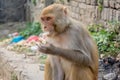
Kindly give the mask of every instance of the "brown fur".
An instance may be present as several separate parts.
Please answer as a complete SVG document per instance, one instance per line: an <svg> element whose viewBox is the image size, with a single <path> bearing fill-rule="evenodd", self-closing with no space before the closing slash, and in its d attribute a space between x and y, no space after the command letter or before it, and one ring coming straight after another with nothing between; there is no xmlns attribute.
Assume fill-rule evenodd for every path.
<svg viewBox="0 0 120 80"><path fill-rule="evenodd" d="M54 23L49 25L47 27L51 26L55 28L52 29L54 29L52 33L50 33L47 37L47 42L50 42L48 43L53 45L47 46L45 45L40 47L40 51L46 53L46 54L50 54L52 56L56 56L60 59L60 63L59 64L61 65L65 75L65 78L62 80L97 80L98 78L98 53L96 45L93 40L88 31L85 27L81 26L81 24L77 21L73 19L69 16L66 8L65 7L65 6L58 4L54 4L50 6L49 6L42 11L41 16L43 17L47 16L52 15L53 18L54 16ZM51 64L49 58L48 58L46 63L45 72L45 80L53 80L51 75L53 70L51 70ZM54 75L55 76L58 74ZM46 25L45 23L44 25ZM57 27L57 31L56 29Z"/></svg>

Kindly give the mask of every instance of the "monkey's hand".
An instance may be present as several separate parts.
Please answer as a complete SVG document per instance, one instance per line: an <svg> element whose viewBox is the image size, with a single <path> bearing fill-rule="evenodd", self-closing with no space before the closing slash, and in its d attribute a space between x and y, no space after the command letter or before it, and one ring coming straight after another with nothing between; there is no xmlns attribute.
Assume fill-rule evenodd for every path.
<svg viewBox="0 0 120 80"><path fill-rule="evenodd" d="M54 46L51 44L40 44L42 45L38 45L40 53L41 52L47 54L52 54L52 52L55 47L56 46Z"/></svg>

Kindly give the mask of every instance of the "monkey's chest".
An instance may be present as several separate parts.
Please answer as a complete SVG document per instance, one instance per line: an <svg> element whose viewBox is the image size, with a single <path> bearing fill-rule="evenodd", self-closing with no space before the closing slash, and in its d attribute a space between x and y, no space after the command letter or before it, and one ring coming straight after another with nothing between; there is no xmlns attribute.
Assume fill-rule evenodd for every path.
<svg viewBox="0 0 120 80"><path fill-rule="evenodd" d="M72 63L66 59L65 59L61 57L60 58L60 62L62 67L65 72L65 73L69 74L68 73L71 69L71 65ZM57 44L54 46L66 49L68 49L68 48L67 44L63 46L62 44ZM68 54L69 54L69 53L68 52Z"/></svg>
<svg viewBox="0 0 120 80"><path fill-rule="evenodd" d="M55 45L53 46L66 49L70 49L70 47L71 41L67 38L68 39L64 38L62 39L57 40L59 41L48 39L49 43ZM62 67L65 72L65 74L66 72L68 76L68 72L71 71L72 63L69 61L61 57L60 58L60 62ZM69 40L69 41L68 42L68 40ZM69 53L68 52L68 54L69 54Z"/></svg>

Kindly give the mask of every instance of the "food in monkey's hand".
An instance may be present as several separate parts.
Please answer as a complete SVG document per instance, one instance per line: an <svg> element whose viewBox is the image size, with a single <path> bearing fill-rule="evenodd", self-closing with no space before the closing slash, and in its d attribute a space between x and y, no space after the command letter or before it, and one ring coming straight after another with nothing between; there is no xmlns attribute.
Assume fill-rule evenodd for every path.
<svg viewBox="0 0 120 80"><path fill-rule="evenodd" d="M37 41L36 45L39 47L40 47L44 45L49 45L46 38L47 38L47 35L49 35L49 32L45 32L41 34L40 35L41 39L40 37L40 42L38 43Z"/></svg>
<svg viewBox="0 0 120 80"><path fill-rule="evenodd" d="M47 42L47 37L49 34L49 32L45 32L41 34L41 39L40 43L35 44L39 47L38 48L39 52L42 53L46 53L48 51L49 53L49 49L51 45L51 44Z"/></svg>
<svg viewBox="0 0 120 80"><path fill-rule="evenodd" d="M49 32L45 32L40 35L41 39L41 43L46 44L47 42L47 40L46 39L49 34Z"/></svg>

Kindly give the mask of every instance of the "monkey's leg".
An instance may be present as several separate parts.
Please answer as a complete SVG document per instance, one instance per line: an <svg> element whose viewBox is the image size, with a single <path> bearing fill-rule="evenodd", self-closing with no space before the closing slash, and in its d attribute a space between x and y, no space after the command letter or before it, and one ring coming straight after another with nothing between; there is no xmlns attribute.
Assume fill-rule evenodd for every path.
<svg viewBox="0 0 120 80"><path fill-rule="evenodd" d="M74 65L71 70L71 74L70 75L69 80L99 80L97 78L97 74L95 74L91 71L89 67L81 66L82 67L75 65Z"/></svg>
<svg viewBox="0 0 120 80"><path fill-rule="evenodd" d="M52 80L52 70L51 65L49 59L47 59L46 62L45 67L44 80Z"/></svg>

